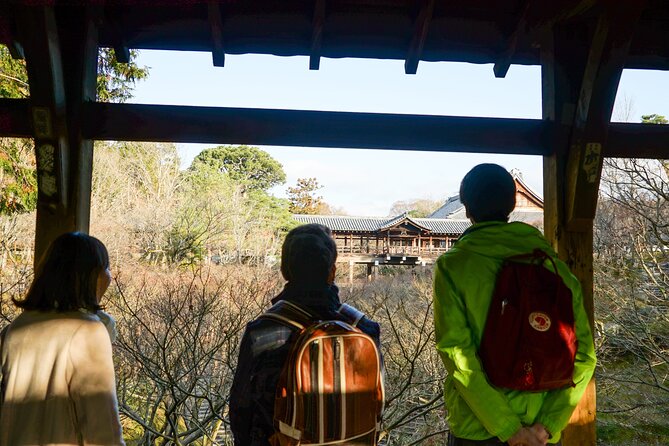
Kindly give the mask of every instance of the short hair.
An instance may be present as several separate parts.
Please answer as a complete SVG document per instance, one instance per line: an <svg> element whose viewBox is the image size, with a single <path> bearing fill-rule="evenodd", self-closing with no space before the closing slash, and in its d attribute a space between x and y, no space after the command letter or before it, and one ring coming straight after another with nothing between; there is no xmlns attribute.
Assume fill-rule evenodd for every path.
<svg viewBox="0 0 669 446"><path fill-rule="evenodd" d="M84 309L95 312L101 309L97 296L97 282L99 274L109 267L109 259L107 250L102 242L96 238L83 233L73 232L63 234L55 239L49 247L37 266L34 279L23 301L14 300L15 305L25 310L50 311L64 312Z"/></svg>
<svg viewBox="0 0 669 446"><path fill-rule="evenodd" d="M516 188L514 179L506 169L496 164L479 164L469 171L462 180L460 188L460 200L464 205L469 215L475 222L496 221L507 221L516 204Z"/></svg>
<svg viewBox="0 0 669 446"><path fill-rule="evenodd" d="M325 283L332 267L336 261L337 255L337 248L330 229L322 224L305 224L292 229L287 235L282 246L281 265L281 271L284 278L288 281L294 283Z"/></svg>

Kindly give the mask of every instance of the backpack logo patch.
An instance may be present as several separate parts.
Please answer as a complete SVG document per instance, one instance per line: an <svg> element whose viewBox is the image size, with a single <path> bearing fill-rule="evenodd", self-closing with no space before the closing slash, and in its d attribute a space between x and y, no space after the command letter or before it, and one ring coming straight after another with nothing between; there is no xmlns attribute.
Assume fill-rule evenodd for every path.
<svg viewBox="0 0 669 446"><path fill-rule="evenodd" d="M550 317L546 314L542 312L532 312L529 316L529 322L533 329L542 332L548 331L551 325L551 321Z"/></svg>

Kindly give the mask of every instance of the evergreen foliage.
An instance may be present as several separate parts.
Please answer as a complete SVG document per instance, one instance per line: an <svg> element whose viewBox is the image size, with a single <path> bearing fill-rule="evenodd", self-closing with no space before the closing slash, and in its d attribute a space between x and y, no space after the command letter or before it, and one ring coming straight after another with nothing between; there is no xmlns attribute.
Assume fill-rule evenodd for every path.
<svg viewBox="0 0 669 446"><path fill-rule="evenodd" d="M267 153L256 147L241 145L237 146L220 146L204 150L195 158L190 169L196 172L205 166L227 176L232 180L250 189L267 190L271 187L285 183L286 177L282 165Z"/></svg>

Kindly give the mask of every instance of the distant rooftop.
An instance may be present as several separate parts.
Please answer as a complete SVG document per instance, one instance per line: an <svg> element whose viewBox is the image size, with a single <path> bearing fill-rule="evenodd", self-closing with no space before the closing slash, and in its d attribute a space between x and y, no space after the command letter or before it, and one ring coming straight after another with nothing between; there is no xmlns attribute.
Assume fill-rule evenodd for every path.
<svg viewBox="0 0 669 446"><path fill-rule="evenodd" d="M404 222L408 222L430 234L437 235L458 235L465 231L471 224L468 220L441 219L429 218L414 218L404 214L392 217L367 217L347 216L325 215L309 215L297 214L292 216L302 224L313 223L325 225L335 232L349 232L353 233L370 232L379 232Z"/></svg>

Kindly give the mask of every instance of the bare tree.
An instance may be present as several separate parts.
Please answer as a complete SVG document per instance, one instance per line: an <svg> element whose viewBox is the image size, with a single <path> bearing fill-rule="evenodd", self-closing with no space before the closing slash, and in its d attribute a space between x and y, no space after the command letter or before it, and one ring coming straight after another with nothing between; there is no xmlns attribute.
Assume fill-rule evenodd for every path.
<svg viewBox="0 0 669 446"><path fill-rule="evenodd" d="M227 426L228 394L236 365L238 345L246 323L260 313L275 291L276 282L260 270L216 267L187 273L158 275L156 271L147 272L147 276L126 280L122 277L116 280L116 289L110 300L110 310L117 317L119 335L116 344L116 357L119 403L124 419L124 429L128 439L139 445L227 444L230 440Z"/></svg>
<svg viewBox="0 0 669 446"><path fill-rule="evenodd" d="M386 407L381 438L388 445L443 444L448 430L444 417L442 389L445 371L435 348L432 303L432 277L428 270L416 271L401 267L397 274L387 275L372 283L360 286L352 290L348 299L380 324L382 328L382 349L385 363Z"/></svg>
<svg viewBox="0 0 669 446"><path fill-rule="evenodd" d="M627 444L632 440L646 444L666 444L669 439L669 424L666 417L669 406L669 193L668 163L662 160L608 160L602 180L602 195L595 224L595 289L598 341L598 390L600 430L611 443Z"/></svg>

